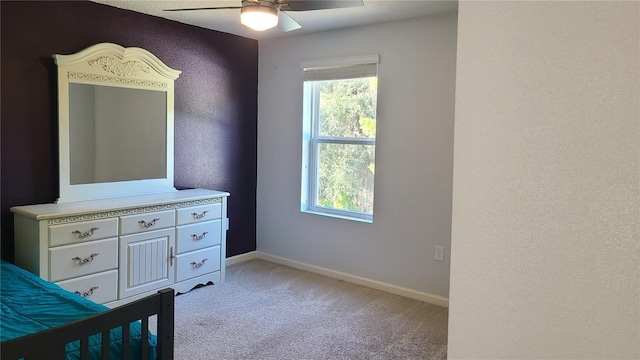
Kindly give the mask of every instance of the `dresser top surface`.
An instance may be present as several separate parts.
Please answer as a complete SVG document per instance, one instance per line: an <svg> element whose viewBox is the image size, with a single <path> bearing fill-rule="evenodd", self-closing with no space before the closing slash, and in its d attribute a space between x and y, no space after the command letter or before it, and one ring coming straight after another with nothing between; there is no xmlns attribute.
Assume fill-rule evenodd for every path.
<svg viewBox="0 0 640 360"><path fill-rule="evenodd" d="M137 196L131 196L97 200L72 202L59 204L53 203L12 207L10 212L39 220L63 216L67 216L93 212L113 211L136 207L141 207L189 201L195 201L209 198L226 197L231 194L225 192L203 189L188 189L171 192Z"/></svg>

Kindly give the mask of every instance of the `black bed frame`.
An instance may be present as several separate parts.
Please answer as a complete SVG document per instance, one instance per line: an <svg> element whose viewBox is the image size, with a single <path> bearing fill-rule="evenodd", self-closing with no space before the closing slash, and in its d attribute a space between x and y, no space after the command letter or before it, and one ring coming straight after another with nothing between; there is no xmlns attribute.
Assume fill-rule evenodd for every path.
<svg viewBox="0 0 640 360"><path fill-rule="evenodd" d="M141 324L141 359L147 360L148 356L148 317L157 314L157 344L158 360L173 360L174 346L174 289L168 288L147 297L93 316L57 327L0 343L1 360L13 360L22 358L26 360L66 359L65 345L70 342L80 340L80 359L88 359L88 337L98 333L102 333L102 359L106 360L110 359L110 349L109 345L110 329L122 327L123 360L129 360L129 323L140 320Z"/></svg>

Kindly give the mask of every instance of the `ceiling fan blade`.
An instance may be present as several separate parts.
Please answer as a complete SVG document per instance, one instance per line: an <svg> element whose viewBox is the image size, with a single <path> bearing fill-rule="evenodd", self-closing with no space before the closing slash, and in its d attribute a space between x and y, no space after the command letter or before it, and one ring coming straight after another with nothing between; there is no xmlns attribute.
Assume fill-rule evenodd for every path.
<svg viewBox="0 0 640 360"><path fill-rule="evenodd" d="M301 25L298 23L292 18L287 14L281 11L279 11L279 21L278 26L282 31L287 32L301 28Z"/></svg>
<svg viewBox="0 0 640 360"><path fill-rule="evenodd" d="M186 11L205 10L211 10L230 9L240 9L243 7L239 6L233 6L231 7L211 7L193 8L173 9L165 9L162 11Z"/></svg>
<svg viewBox="0 0 640 360"><path fill-rule="evenodd" d="M332 9L364 6L363 0L274 0L274 2L282 11L306 11L317 10Z"/></svg>

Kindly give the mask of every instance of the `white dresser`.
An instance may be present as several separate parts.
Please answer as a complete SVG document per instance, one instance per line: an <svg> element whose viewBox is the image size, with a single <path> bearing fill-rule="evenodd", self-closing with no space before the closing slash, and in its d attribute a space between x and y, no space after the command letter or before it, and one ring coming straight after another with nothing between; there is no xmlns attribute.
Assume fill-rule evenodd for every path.
<svg viewBox="0 0 640 360"><path fill-rule="evenodd" d="M13 207L15 227L15 264L86 298L113 307L138 299L166 287L171 287L181 294L200 284L223 284L225 273L226 233L228 229L227 200L229 193L200 189L192 189L158 194L55 204L47 204Z"/></svg>

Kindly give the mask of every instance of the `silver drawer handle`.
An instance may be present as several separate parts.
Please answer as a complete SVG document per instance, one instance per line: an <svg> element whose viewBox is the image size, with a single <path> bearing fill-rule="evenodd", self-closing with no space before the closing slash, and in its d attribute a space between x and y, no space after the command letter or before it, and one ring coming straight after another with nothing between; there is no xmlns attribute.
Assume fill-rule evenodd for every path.
<svg viewBox="0 0 640 360"><path fill-rule="evenodd" d="M205 217L205 216L208 211L206 210L202 212L203 213L198 214L194 212L195 213L191 213L192 216L196 219L200 219L204 217Z"/></svg>
<svg viewBox="0 0 640 360"><path fill-rule="evenodd" d="M95 290L99 288L98 286L93 286L95 287L91 287L88 291L82 293L78 291L75 291L74 293L85 298L91 296Z"/></svg>
<svg viewBox="0 0 640 360"><path fill-rule="evenodd" d="M72 234L78 234L78 238L82 239L83 238L93 235L94 231L99 229L99 227L94 227L89 230L84 232L82 232L79 230L72 231Z"/></svg>
<svg viewBox="0 0 640 360"><path fill-rule="evenodd" d="M200 240L204 238L208 232L203 232L202 235L198 236L199 235L193 234L191 235L193 240L195 241Z"/></svg>
<svg viewBox="0 0 640 360"><path fill-rule="evenodd" d="M207 258L203 259L200 263L192 262L191 263L191 264L194 268L198 268L204 265L205 263L208 259Z"/></svg>
<svg viewBox="0 0 640 360"><path fill-rule="evenodd" d="M93 261L95 257L99 255L99 253L93 253L88 257L84 259L81 259L81 258L77 256L72 258L71 260L78 261L79 264L83 264L88 263Z"/></svg>
<svg viewBox="0 0 640 360"><path fill-rule="evenodd" d="M152 226L156 224L156 222L160 220L159 218L154 218L153 220L147 223L146 221L142 220L137 223L141 224L143 227L147 228Z"/></svg>

